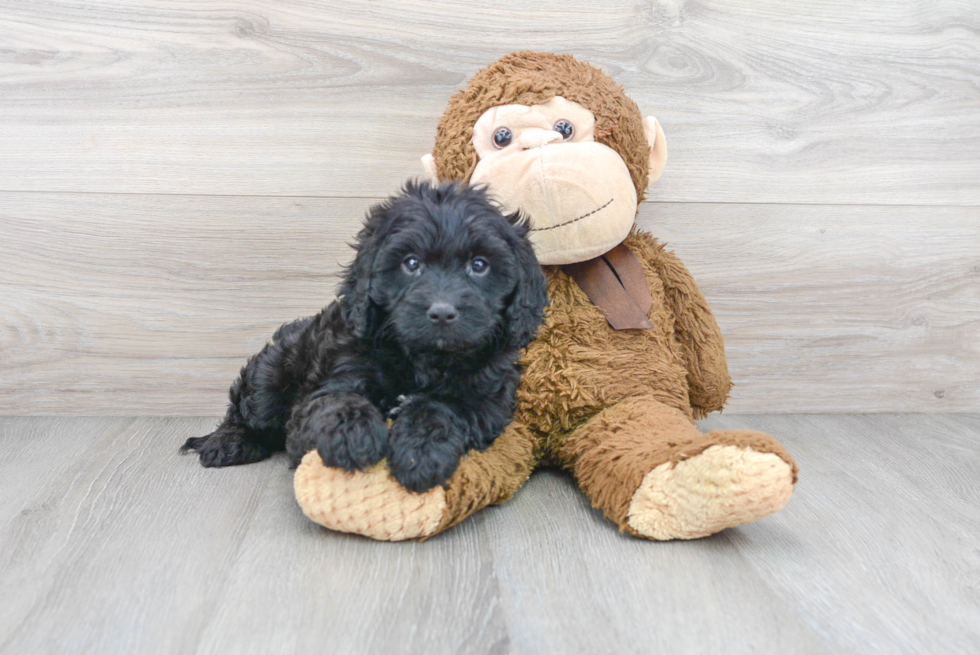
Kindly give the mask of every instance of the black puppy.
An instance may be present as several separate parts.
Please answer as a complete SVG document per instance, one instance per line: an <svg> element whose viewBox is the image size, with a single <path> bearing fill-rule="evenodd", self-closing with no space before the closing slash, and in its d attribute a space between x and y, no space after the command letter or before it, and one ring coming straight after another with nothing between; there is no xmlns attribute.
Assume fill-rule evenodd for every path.
<svg viewBox="0 0 980 655"><path fill-rule="evenodd" d="M355 246L356 256L339 288L340 298L316 315L282 325L262 351L250 359L230 389L230 405L222 424L208 436L188 439L181 451L198 451L203 466L216 467L255 462L285 448L294 467L308 451L316 449L326 465L350 470L366 468L387 456L394 477L407 489L420 492L447 481L468 449L486 449L510 422L519 378L518 352L533 339L547 301L546 282L527 237L528 225L515 214L505 217L481 189L452 184L408 183L401 193L370 209ZM395 419L389 432L385 418Z"/></svg>

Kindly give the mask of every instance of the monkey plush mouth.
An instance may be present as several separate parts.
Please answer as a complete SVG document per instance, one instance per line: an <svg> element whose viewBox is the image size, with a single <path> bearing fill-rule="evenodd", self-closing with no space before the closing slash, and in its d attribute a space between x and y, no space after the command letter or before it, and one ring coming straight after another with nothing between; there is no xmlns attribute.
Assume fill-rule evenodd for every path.
<svg viewBox="0 0 980 655"><path fill-rule="evenodd" d="M551 230L571 224L593 215L604 209L614 202L614 198L610 198L607 202L591 211L569 220L561 223L546 227L538 228L532 228L530 232L537 232Z"/></svg>

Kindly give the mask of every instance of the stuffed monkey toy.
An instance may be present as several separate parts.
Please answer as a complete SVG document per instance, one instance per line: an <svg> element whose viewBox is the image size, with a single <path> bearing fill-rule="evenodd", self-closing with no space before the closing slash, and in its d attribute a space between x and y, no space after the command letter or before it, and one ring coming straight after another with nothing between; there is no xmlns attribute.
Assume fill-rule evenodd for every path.
<svg viewBox="0 0 980 655"><path fill-rule="evenodd" d="M570 470L584 493L621 531L655 540L698 538L763 517L784 507L794 488L798 468L784 447L767 434L749 430L698 431L693 420L722 409L731 386L720 329L694 280L678 257L633 224L646 187L660 177L667 155L664 133L654 117L643 118L637 106L607 74L569 56L518 51L481 70L451 100L439 124L434 149L421 160L428 178L485 184L508 212L519 208L530 218L532 243L548 277L550 303L538 335L523 357L524 372L513 422L487 450L468 453L448 483L418 495L404 490L389 474L384 462L366 471L347 472L325 467L316 451L308 453L294 475L296 498L309 518L329 528L389 540L430 537L486 506L508 500L538 465L558 465Z"/></svg>

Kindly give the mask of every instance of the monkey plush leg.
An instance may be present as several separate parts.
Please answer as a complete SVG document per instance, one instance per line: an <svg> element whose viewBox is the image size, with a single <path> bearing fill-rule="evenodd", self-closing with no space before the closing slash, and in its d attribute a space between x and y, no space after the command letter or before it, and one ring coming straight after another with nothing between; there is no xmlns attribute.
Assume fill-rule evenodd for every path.
<svg viewBox="0 0 980 655"><path fill-rule="evenodd" d="M513 422L486 451L471 451L462 458L456 471L445 486L438 486L420 494L407 491L391 476L385 461L367 470L350 472L325 466L315 450L306 454L295 473L294 488L298 504L311 520L332 530L354 533L380 540L396 541L427 538L449 528L485 506L507 501L527 479L535 463L533 435L523 426Z"/></svg>
<svg viewBox="0 0 980 655"><path fill-rule="evenodd" d="M797 467L785 448L767 434L748 430L723 430L702 434L684 414L651 398L632 398L605 409L566 437L559 452L565 464L571 466L581 487L597 507L622 530L638 536L660 540L698 538L763 517L782 508L794 489Z"/></svg>

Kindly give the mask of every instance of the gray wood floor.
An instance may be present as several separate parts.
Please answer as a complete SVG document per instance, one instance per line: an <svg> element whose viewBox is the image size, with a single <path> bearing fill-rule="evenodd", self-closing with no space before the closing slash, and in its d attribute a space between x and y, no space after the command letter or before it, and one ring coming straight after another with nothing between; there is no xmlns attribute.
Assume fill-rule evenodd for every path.
<svg viewBox="0 0 980 655"><path fill-rule="evenodd" d="M653 543L622 536L591 509L565 473L539 471L512 502L483 512L454 530L424 543L387 544L329 532L305 520L292 499L290 474L282 458L226 471L205 470L175 452L181 439L212 427L213 418L2 418L0 428L0 653L356 653L631 653L636 652L745 653L977 653L980 645L980 415L745 415L711 418L705 427L753 427L779 435L803 467L797 493L783 512L757 523L694 542Z"/></svg>

